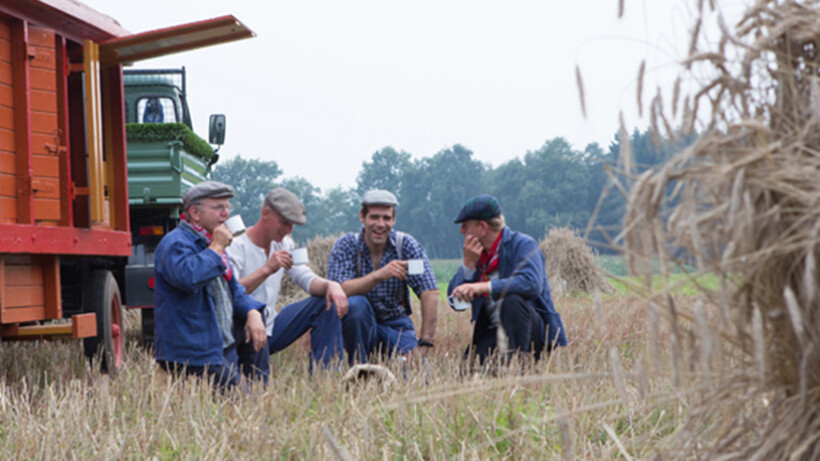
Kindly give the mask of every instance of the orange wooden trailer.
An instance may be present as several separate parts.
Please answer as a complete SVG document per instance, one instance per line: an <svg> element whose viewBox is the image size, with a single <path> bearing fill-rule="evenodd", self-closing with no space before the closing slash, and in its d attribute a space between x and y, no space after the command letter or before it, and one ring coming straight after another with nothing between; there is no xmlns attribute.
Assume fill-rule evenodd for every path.
<svg viewBox="0 0 820 461"><path fill-rule="evenodd" d="M232 16L228 16L137 34L127 32L113 19L72 0L3 0L0 4L0 337L2 341L44 339L60 337L83 338L87 356L100 354L103 369L115 370L121 366L123 345L121 292L124 265L132 250L129 224L123 79L122 64L186 50L253 36L252 32Z"/></svg>

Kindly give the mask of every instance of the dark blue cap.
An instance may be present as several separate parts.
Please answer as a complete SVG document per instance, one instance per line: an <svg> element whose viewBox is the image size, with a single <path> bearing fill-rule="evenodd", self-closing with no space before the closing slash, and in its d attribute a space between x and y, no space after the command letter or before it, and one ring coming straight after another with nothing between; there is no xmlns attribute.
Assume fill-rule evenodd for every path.
<svg viewBox="0 0 820 461"><path fill-rule="evenodd" d="M495 197L488 195L481 195L469 199L464 205L460 211L454 222L459 223L470 219L487 220L499 216L501 213L500 205Z"/></svg>

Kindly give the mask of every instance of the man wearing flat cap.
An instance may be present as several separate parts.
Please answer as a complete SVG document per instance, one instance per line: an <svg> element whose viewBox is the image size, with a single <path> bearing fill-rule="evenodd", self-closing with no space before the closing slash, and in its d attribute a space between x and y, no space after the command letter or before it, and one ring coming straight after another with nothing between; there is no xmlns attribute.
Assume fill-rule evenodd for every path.
<svg viewBox="0 0 820 461"><path fill-rule="evenodd" d="M244 373L257 375L267 380L270 369L270 355L286 348L306 332L311 330L311 365L319 363L326 367L336 367L340 364L343 352L341 324L340 317L347 312L347 297L339 284L319 277L305 264L295 266L290 253L296 246L290 235L294 225L303 225L306 221L305 207L296 195L287 189L280 187L269 192L263 202L259 220L242 235L236 238L228 250L228 256L240 282L253 297L266 304L265 321L268 340L266 349L263 354L255 354L250 345L242 345L238 348L240 365ZM278 314L275 310L284 274L311 296L307 299L285 306Z"/></svg>
<svg viewBox="0 0 820 461"><path fill-rule="evenodd" d="M537 361L542 350L550 351L552 347L568 345L563 324L553 304L545 270L545 259L536 241L528 235L513 231L507 227L497 199L489 195L482 195L468 199L455 219L464 237L463 262L448 286L448 296L471 302L474 330L470 348L478 357L481 363L498 348L498 333L500 328L508 340L509 354L532 355Z"/></svg>
<svg viewBox="0 0 820 461"><path fill-rule="evenodd" d="M221 390L236 386L240 381L236 360L236 346L239 341L248 341L251 346L260 349L265 345L265 332L261 309L265 306L248 295L229 265L225 250L232 243L232 235L224 224L230 213L229 199L234 195L232 186L213 181L205 181L187 190L183 197L183 215L178 227L167 234L158 245L155 256L155 356L160 366L171 373L201 376L207 373Z"/></svg>
<svg viewBox="0 0 820 461"><path fill-rule="evenodd" d="M338 239L330 255L328 265L328 278L339 282L349 298L349 312L342 320L344 343L350 365L357 361L365 362L370 354L377 351L387 352L388 356L394 352L406 357L417 346L432 348L436 328L439 290L432 268L421 245L411 235L393 230L397 200L393 194L384 190L370 190L362 196L360 218L363 225L359 232L347 234ZM422 322L420 334L417 339L413 322L409 316L411 312L408 285L420 299ZM424 268L420 274L408 275L408 260L421 260Z"/></svg>

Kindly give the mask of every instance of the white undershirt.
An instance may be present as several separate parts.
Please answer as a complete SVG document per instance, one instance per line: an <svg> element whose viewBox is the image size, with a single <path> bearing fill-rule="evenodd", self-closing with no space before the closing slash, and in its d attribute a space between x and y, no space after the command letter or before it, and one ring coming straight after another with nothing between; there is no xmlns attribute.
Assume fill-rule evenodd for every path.
<svg viewBox="0 0 820 461"><path fill-rule="evenodd" d="M235 275L239 279L246 277L265 264L273 252L281 250L289 251L296 247L295 243L290 236L286 236L282 242L271 242L270 253L266 254L264 249L256 245L248 238L246 233L234 239L226 251ZM294 283L308 293L313 280L318 277L307 265L293 265L289 271L281 269L268 277L250 294L257 300L266 304L265 313L267 335L271 337L276 313L275 309L281 287L282 279L286 272Z"/></svg>

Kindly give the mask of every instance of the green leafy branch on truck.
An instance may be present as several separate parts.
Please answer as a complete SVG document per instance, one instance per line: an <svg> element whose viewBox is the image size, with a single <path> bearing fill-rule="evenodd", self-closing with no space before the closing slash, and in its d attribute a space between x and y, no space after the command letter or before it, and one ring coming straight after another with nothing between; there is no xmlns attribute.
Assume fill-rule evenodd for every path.
<svg viewBox="0 0 820 461"><path fill-rule="evenodd" d="M126 125L126 134L128 142L142 142L147 143L151 142L176 141L181 141L186 152L198 156L207 160L211 159L213 155L213 149L210 144L198 136L183 123L150 123L146 124L130 123Z"/></svg>

